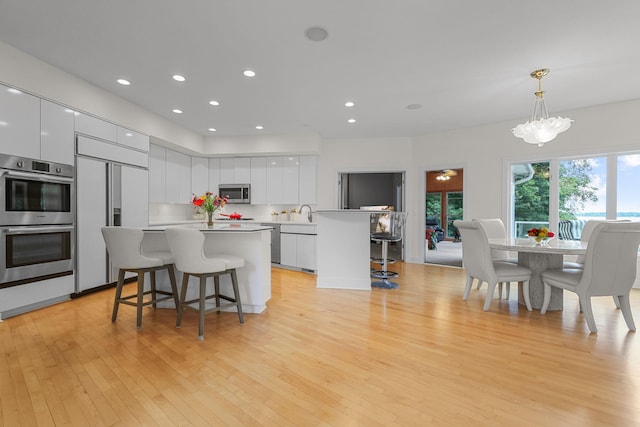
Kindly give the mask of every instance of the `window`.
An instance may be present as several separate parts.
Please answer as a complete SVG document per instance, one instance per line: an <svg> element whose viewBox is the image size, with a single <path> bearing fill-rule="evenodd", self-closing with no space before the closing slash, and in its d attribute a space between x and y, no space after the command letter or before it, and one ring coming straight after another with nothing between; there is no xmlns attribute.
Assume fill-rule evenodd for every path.
<svg viewBox="0 0 640 427"><path fill-rule="evenodd" d="M511 189L512 193L511 214L511 234L517 237L525 236L528 228L546 226L557 232L560 239L579 239L585 222L592 219L623 219L640 220L640 154L620 154L614 153L603 156L553 160L545 162L515 163L511 165ZM557 179L549 172L557 170Z"/></svg>
<svg viewBox="0 0 640 427"><path fill-rule="evenodd" d="M618 156L617 167L617 194L616 219L628 219L634 221L640 220L640 189L638 186L640 182L640 154L634 154L632 155L624 155Z"/></svg>

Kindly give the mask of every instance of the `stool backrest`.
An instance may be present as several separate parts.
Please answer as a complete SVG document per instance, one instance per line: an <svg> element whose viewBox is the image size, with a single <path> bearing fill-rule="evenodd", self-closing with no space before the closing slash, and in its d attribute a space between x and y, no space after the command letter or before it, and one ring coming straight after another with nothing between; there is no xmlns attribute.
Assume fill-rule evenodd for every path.
<svg viewBox="0 0 640 427"><path fill-rule="evenodd" d="M205 237L203 233L197 229L183 228L166 228L166 235L177 269L186 273L201 274L225 271L226 267L224 261L211 259L207 259L204 254L204 247Z"/></svg>
<svg viewBox="0 0 640 427"><path fill-rule="evenodd" d="M133 269L157 267L164 265L162 259L146 257L142 254L141 247L141 243L145 233L141 229L121 227L102 227L101 230L107 249L113 267L121 269Z"/></svg>

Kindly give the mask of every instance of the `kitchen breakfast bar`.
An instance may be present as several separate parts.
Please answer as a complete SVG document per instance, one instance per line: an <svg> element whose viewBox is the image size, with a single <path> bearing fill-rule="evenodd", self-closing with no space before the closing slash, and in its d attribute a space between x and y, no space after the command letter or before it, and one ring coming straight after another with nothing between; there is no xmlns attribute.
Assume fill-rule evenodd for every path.
<svg viewBox="0 0 640 427"><path fill-rule="evenodd" d="M243 311L247 313L262 313L266 308L266 303L271 297L271 227L252 224L227 223L223 224L216 223L211 228L203 223L175 226L199 229L205 236L204 250L206 256L211 257L217 253L224 253L238 256L244 258L246 264L237 270L239 288ZM170 251L165 231L168 226L153 226L144 228L144 237L142 243L143 252ZM157 273L157 285L158 289L170 291L170 285L167 273L163 271ZM230 278L225 275L220 278L220 285L222 293L232 294ZM198 298L198 286L189 286L187 295L187 299ZM176 269L177 281L181 283L182 273ZM173 307L173 303L168 301L166 307ZM197 279L192 277L195 285Z"/></svg>

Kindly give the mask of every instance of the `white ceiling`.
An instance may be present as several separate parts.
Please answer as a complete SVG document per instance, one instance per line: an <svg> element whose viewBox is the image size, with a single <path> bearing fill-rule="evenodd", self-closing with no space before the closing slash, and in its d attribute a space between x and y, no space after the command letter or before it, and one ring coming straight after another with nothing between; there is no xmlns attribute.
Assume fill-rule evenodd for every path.
<svg viewBox="0 0 640 427"><path fill-rule="evenodd" d="M528 1L506 0L209 0L0 0L0 40L114 93L205 136L241 136L261 134L317 134L325 138L410 136L506 120L517 123L531 115L537 82L528 75L536 68L549 67L552 72L542 80L550 115L575 108L640 98L640 86L637 75L640 65L640 0L550 0ZM322 26L330 35L324 42L313 42L303 36L307 27ZM242 76L243 69L254 69L258 75L252 80ZM170 77L177 73L185 75L188 81L179 84ZM128 88L115 83L119 76L133 82ZM351 110L343 106L348 99L357 103ZM208 105L210 99L221 101L219 108ZM422 109L408 110L409 104L422 104ZM172 113L173 107L185 110L180 116ZM347 118L355 118L357 123L347 124ZM266 128L257 132L257 123Z"/></svg>

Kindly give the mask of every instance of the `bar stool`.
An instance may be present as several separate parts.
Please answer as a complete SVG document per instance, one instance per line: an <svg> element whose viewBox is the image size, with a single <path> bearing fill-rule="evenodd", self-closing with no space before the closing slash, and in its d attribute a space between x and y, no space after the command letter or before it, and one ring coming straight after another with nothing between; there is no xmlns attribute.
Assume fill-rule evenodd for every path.
<svg viewBox="0 0 640 427"><path fill-rule="evenodd" d="M236 306L240 323L244 323L242 308L237 279L236 269L244 266L244 258L228 254L217 254L215 258L207 258L204 253L205 235L197 229L181 228L167 228L166 233L170 248L175 260L177 269L183 272L183 277L177 316L176 327L181 327L182 316L185 309L196 311L199 315L199 339L204 340L204 316L213 311L219 312L224 308ZM200 279L199 297L191 300L186 300L187 289L190 275ZM219 287L219 277L225 274L230 274L234 296L221 295ZM206 296L206 281L209 276L214 278L214 293ZM215 307L206 308L205 301L215 297ZM225 304L220 304L220 299L229 301ZM198 302L197 308L191 305Z"/></svg>
<svg viewBox="0 0 640 427"><path fill-rule="evenodd" d="M137 309L137 329L140 330L142 326L142 307L150 305L155 309L158 302L173 299L177 310L178 306L178 293L176 283L173 257L168 252L157 252L143 253L141 247L144 232L140 229L120 227L102 227L101 231L104 239L112 266L119 269L112 315L112 322L116 322L119 304L134 305ZM122 297L125 273L132 272L137 274L137 293ZM172 292L165 291L156 289L156 271L165 269L168 271ZM146 273L150 273L150 290L144 291L145 282L144 278ZM151 300L145 301L143 296L151 294ZM165 295L158 298L158 294Z"/></svg>
<svg viewBox="0 0 640 427"><path fill-rule="evenodd" d="M398 288L398 284L389 280L398 277L398 273L388 270L388 264L396 261L388 257L388 247L389 243L401 241L403 239L404 227L406 220L406 212L386 212L384 213L375 213L371 216L377 216L376 225L376 230L371 235L371 240L382 243L382 253L381 258L377 258L372 261L382 265L382 269L372 271L371 276L376 279L381 280L372 282L372 287L391 289Z"/></svg>

